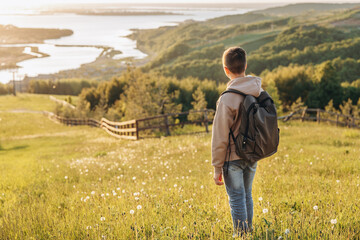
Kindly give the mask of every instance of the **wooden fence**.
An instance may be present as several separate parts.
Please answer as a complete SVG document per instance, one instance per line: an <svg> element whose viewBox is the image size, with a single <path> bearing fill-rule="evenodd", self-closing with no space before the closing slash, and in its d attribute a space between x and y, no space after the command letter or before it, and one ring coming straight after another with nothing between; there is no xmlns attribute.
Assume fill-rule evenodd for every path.
<svg viewBox="0 0 360 240"><path fill-rule="evenodd" d="M171 135L170 127L177 126L183 126L186 124L203 124L206 132L209 132L208 124L212 122L212 116L215 111L210 109L205 109L203 110L193 111L160 115L146 118L138 119L122 122L114 122L107 119L103 118L99 121L90 118L86 119L78 118L69 118L61 117L49 112L45 112L50 118L64 124L71 126L86 125L94 127L100 127L106 131L109 134L115 137L120 138L133 140L137 140L142 137L140 133L157 129L161 131L164 131L166 136ZM193 120L189 120L187 119L190 115L193 116Z"/></svg>
<svg viewBox="0 0 360 240"><path fill-rule="evenodd" d="M47 113L50 119L55 120L59 122L69 126L73 126L86 125L94 127L100 127L100 122L94 119L90 118L67 118L56 115L52 113Z"/></svg>
<svg viewBox="0 0 360 240"><path fill-rule="evenodd" d="M336 125L337 126L343 126L351 128L360 128L360 118L357 118L353 116L330 112L326 111L322 109L306 108L304 108L296 111L286 116L280 117L278 118L283 120L284 121L295 120L297 119L302 121L315 121L319 123L324 122L328 122Z"/></svg>
<svg viewBox="0 0 360 240"><path fill-rule="evenodd" d="M153 130L158 130L165 133L166 136L171 135L171 127L178 126L183 126L186 124L202 124L204 127L206 132L209 132L209 125L213 120L214 110L208 109L201 110L167 114L138 119L122 122L114 122L104 118L99 121L89 118L90 119L72 118L66 118L58 116L52 113L47 113L51 119L55 120L64 124L72 126L82 125L86 125L94 127L100 127L105 130L108 134L118 138L137 140ZM288 121L297 119L303 121L329 122L337 125L335 126L344 126L354 128L360 128L360 118L356 118L352 116L336 113L328 112L324 110L320 109L304 108L289 114L289 115L278 117L279 120Z"/></svg>
<svg viewBox="0 0 360 240"><path fill-rule="evenodd" d="M139 133L137 125L137 120L132 120L124 122L116 122L110 121L104 118L102 118L100 123L100 127L104 129L106 132L115 137L120 138L135 140L139 139Z"/></svg>
<svg viewBox="0 0 360 240"><path fill-rule="evenodd" d="M211 109L205 109L203 110L196 110L178 113L174 113L155 116L139 119L137 119L138 132L148 130L158 129L165 132L166 136L171 135L170 127L177 126L183 126L186 124L203 124L206 132L209 132L208 124L212 122L212 116L215 111ZM188 117L192 115L193 119Z"/></svg>

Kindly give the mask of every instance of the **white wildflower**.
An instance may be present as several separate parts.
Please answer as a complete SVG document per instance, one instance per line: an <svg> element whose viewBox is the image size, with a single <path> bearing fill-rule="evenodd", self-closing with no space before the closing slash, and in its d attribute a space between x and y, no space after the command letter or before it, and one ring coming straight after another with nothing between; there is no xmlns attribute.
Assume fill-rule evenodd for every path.
<svg viewBox="0 0 360 240"><path fill-rule="evenodd" d="M101 221L105 221L105 217L101 217L100 219Z"/></svg>
<svg viewBox="0 0 360 240"><path fill-rule="evenodd" d="M138 210L142 209L142 207L143 206L139 205L137 207Z"/></svg>
<svg viewBox="0 0 360 240"><path fill-rule="evenodd" d="M337 224L337 219L331 219L331 224Z"/></svg>
<svg viewBox="0 0 360 240"><path fill-rule="evenodd" d="M134 210L130 210L130 214L134 214Z"/></svg>
<svg viewBox="0 0 360 240"><path fill-rule="evenodd" d="M268 209L264 208L263 211L264 214L268 213Z"/></svg>
<svg viewBox="0 0 360 240"><path fill-rule="evenodd" d="M318 210L318 206L316 204L313 208L315 211Z"/></svg>

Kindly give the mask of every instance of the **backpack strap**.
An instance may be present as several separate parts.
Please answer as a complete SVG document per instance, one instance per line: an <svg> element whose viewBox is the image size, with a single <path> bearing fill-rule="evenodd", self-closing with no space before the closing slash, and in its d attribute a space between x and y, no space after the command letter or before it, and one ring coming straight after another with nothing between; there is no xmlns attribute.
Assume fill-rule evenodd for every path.
<svg viewBox="0 0 360 240"><path fill-rule="evenodd" d="M248 95L244 93L235 89L232 89L230 88L228 89L223 92L222 92L220 96L221 96L226 93L230 93L228 92L235 93L241 95L245 97Z"/></svg>

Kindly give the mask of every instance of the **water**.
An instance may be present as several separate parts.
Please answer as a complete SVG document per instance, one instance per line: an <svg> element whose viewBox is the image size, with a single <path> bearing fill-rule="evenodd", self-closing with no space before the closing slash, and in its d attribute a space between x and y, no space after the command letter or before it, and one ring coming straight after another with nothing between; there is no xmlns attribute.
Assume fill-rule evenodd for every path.
<svg viewBox="0 0 360 240"><path fill-rule="evenodd" d="M183 15L134 16L99 16L68 14L40 15L0 15L0 24L11 24L18 27L35 28L53 28L70 29L74 31L73 35L56 39L45 40L44 44L18 44L15 46L37 46L39 51L50 55L50 57L29 59L18 63L19 68L15 76L17 80L21 79L26 75L31 76L35 76L39 74L46 74L55 73L59 71L78 68L82 64L94 61L101 52L102 48L90 47L61 47L55 46L55 44L68 45L87 45L108 46L121 51L122 55L116 55L116 59L124 57L144 58L147 55L136 49L136 42L125 37L131 33L131 29L139 28L144 29L156 28L162 26L172 26L189 19L200 21L215 17L233 14L246 13L250 9L191 9L175 10L170 11L180 13ZM6 83L13 78L12 72L8 70L0 71L0 82ZM165 11L169 12L169 8Z"/></svg>

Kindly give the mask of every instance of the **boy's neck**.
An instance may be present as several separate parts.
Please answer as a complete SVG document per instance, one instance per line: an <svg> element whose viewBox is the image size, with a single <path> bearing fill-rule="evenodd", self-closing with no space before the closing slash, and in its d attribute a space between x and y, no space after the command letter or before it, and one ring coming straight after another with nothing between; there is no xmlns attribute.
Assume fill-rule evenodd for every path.
<svg viewBox="0 0 360 240"><path fill-rule="evenodd" d="M228 77L230 77L230 80L234 80L233 79L241 77L245 77L245 72L238 74L232 74Z"/></svg>

